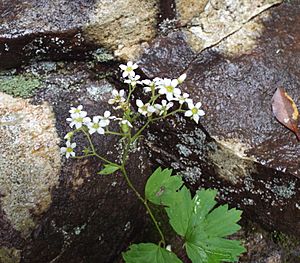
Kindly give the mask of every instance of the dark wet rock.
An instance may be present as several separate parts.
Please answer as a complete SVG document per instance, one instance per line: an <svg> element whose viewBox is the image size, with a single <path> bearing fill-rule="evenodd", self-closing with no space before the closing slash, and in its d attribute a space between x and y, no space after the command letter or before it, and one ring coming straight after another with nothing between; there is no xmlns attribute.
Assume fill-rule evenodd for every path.
<svg viewBox="0 0 300 263"><path fill-rule="evenodd" d="M90 50L95 49L95 45L87 42L82 34L82 26L89 21L89 15L92 11L94 0L84 1L79 0L70 2L68 1L17 1L19 0L9 1L4 0L0 6L1 15L0 38L0 55L1 59L0 68L10 68L28 62L31 58L40 59L51 59L60 60L58 59L84 58Z"/></svg>
<svg viewBox="0 0 300 263"><path fill-rule="evenodd" d="M169 122L152 127L148 135L148 143L153 161L168 167L172 167L184 175L191 188L195 190L199 187L211 187L219 189L220 199L244 210L245 216L271 229L276 229L300 238L300 219L300 168L299 164L300 146L294 135L279 124L274 118L271 111L271 98L277 87L283 86L299 106L300 104L299 86L300 82L299 65L299 32L294 25L300 23L298 14L300 11L298 1L291 1L271 10L271 17L260 21L266 28L258 40L258 47L250 53L227 57L217 52L217 48L207 50L199 54L196 59L185 55L191 53L187 43L177 46L173 36L156 39L140 60L141 67L148 77L165 76L177 77L186 70L188 77L183 87L196 101L202 101L206 116L201 122L205 130L182 118L178 117Z"/></svg>
<svg viewBox="0 0 300 263"><path fill-rule="evenodd" d="M47 59L52 60L79 60L91 56L91 51L95 50L99 47L105 48L120 57L132 58L136 56L142 44L154 38L156 33L158 10L157 0L146 1L124 0L115 0L113 6L110 1L90 0L77 0L73 1L59 0L50 1L42 0L18 1L20 0L9 1L5 0L0 3L1 20L0 27L0 68L9 68L18 66L32 60L38 61Z"/></svg>

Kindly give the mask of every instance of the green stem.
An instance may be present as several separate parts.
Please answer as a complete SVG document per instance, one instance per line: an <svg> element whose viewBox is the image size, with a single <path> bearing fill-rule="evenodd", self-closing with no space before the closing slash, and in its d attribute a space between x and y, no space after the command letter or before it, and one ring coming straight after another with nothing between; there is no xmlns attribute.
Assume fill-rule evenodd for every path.
<svg viewBox="0 0 300 263"><path fill-rule="evenodd" d="M165 246L165 238L163 233L159 225L148 204L146 199L143 198L133 185L128 176L125 168L123 163L121 167L121 170L128 185L132 190L140 201L142 202L151 218L156 228L160 235L161 239L159 243L163 245L164 248Z"/></svg>
<svg viewBox="0 0 300 263"><path fill-rule="evenodd" d="M90 156L95 156L104 162L108 163L112 165L116 165L120 166L119 165L103 157L98 154L97 153L93 144L90 136L88 132L87 132L83 129L81 129L83 133L84 133L87 138L89 143L92 150L92 155Z"/></svg>
<svg viewBox="0 0 300 263"><path fill-rule="evenodd" d="M115 132L107 130L106 132L105 130L105 134L116 135L121 136L125 136L126 134Z"/></svg>
<svg viewBox="0 0 300 263"><path fill-rule="evenodd" d="M185 111L181 109L181 106L180 108L167 114L159 117L154 118L150 121L153 122L159 120L163 118L165 118L175 114L179 112L185 112Z"/></svg>

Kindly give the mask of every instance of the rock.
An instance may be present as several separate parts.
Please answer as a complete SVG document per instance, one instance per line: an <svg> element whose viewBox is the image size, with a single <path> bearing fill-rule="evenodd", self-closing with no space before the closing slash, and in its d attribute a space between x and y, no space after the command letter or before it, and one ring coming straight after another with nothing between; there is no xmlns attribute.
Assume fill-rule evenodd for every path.
<svg viewBox="0 0 300 263"><path fill-rule="evenodd" d="M270 1L266 0L260 0L250 1L246 0L240 1L210 1L204 0L200 1L190 0L177 0L176 3L179 20L180 24L186 28L182 30L187 34L189 43L194 50L199 52L210 46L217 44L222 40L242 28L244 24L265 10L276 4L281 3L283 0L274 0Z"/></svg>
<svg viewBox="0 0 300 263"><path fill-rule="evenodd" d="M2 1L0 8L2 15L0 30L0 68L7 68L14 67L27 62L31 59L54 59L58 60L63 59L78 58L84 58L88 51L95 49L95 45L86 42L82 34L82 27L89 21L89 15L92 11L94 1L86 1L78 0L70 2L57 0L53 1L40 1L32 0L24 2L24 1L15 0L13 1Z"/></svg>
<svg viewBox="0 0 300 263"><path fill-rule="evenodd" d="M101 176L96 173L102 169L101 163L94 159L67 160L61 159L59 146L63 145L65 133L70 130L66 120L70 106L83 105L90 114L103 114L104 110L109 109L107 101L114 86L102 77L112 75L116 66L108 65L109 71L103 71L101 76L99 70L96 75L90 64L76 62L72 63L57 63L50 68L48 63L35 63L23 71L33 71L40 76L41 86L34 97L30 101L1 94L0 106L1 110L0 171L1 192L0 203L0 260L5 257L6 262L65 262L112 262L138 236L144 231L146 214L143 207L130 190L119 173L109 176ZM128 166L128 171L137 188L142 191L147 175L151 173L145 148L140 144L133 149ZM102 137L93 136L95 146L100 154L107 155L112 161L120 157L120 144L117 137L112 136ZM77 136L76 141L79 154L87 144L83 136Z"/></svg>
<svg viewBox="0 0 300 263"><path fill-rule="evenodd" d="M32 214L39 215L48 209L51 202L51 189L55 187L58 183L60 168L60 158L58 144L59 140L55 128L55 122L53 113L50 107L46 105L35 106L22 99L15 99L10 96L0 93L0 143L1 155L0 164L1 206L4 213L3 216L9 220L16 230L20 232L22 237L26 238L34 226L34 222Z"/></svg>
<svg viewBox="0 0 300 263"><path fill-rule="evenodd" d="M158 12L157 0L145 1L122 0L114 1L113 6L109 0L76 0L71 2L64 0L47 1L43 0L39 1L35 0L25 1L14 0L13 3L10 1L4 1L0 6L0 10L2 14L2 22L0 26L0 68L11 68L27 62L32 59L37 60L49 59L54 60L77 59L83 59L91 55L91 51L95 50L99 47L104 47L113 52L118 56L126 58L136 56L142 42L150 40L155 36Z"/></svg>
<svg viewBox="0 0 300 263"><path fill-rule="evenodd" d="M112 4L110 0L102 0L97 3L96 8L89 22L84 31L86 36L94 42L110 50L114 50L116 55L128 60L131 60L137 57L140 46L141 43L153 39L156 33L156 28L158 12L158 0L144 0L140 1L132 0L117 0Z"/></svg>
<svg viewBox="0 0 300 263"><path fill-rule="evenodd" d="M300 105L298 88L300 81L299 62L296 58L300 56L298 45L300 36L294 25L299 23L299 5L294 1L272 9L268 18L262 16L260 22L265 29L256 42L255 48L246 53L228 57L219 53L218 47L209 49L196 57L184 55L191 52L188 43L177 45L177 40L172 33L169 37L157 38L141 57L139 64L148 77L178 77L183 71L189 75L182 89L190 94L195 101L201 101L206 114L199 127L179 116L169 122L153 126L148 135L149 150L153 152L152 161L164 166L172 167L184 175L191 188L195 190L199 187L211 187L219 189L220 199L240 208L244 211L244 215L270 229L275 229L299 237L300 197L300 169L299 164L300 146L293 133L287 130L276 121L271 112L271 98L278 86L284 86L297 105ZM169 59L175 54L176 62Z"/></svg>

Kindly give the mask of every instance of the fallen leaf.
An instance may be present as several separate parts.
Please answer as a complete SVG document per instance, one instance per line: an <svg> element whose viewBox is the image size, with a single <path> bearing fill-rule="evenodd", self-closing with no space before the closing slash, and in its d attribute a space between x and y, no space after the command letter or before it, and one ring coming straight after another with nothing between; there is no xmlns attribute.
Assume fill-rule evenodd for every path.
<svg viewBox="0 0 300 263"><path fill-rule="evenodd" d="M278 121L283 125L294 133L297 137L298 141L300 141L300 132L298 127L299 121L299 113L296 105L292 98L291 98L283 88L278 88L273 96L272 101L272 107L273 113Z"/></svg>

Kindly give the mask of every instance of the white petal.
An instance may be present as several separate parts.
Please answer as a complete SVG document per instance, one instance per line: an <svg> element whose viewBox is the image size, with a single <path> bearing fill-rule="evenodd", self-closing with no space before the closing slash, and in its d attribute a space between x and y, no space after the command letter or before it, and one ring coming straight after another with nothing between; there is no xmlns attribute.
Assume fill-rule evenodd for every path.
<svg viewBox="0 0 300 263"><path fill-rule="evenodd" d="M174 89L173 93L179 95L181 94L181 90L178 88L174 88Z"/></svg>
<svg viewBox="0 0 300 263"><path fill-rule="evenodd" d="M109 118L111 114L111 112L109 111L105 111L104 113L104 117L107 118Z"/></svg>
<svg viewBox="0 0 300 263"><path fill-rule="evenodd" d="M171 82L171 86L174 87L175 87L179 84L177 79L173 79Z"/></svg>
<svg viewBox="0 0 300 263"><path fill-rule="evenodd" d="M196 103L195 107L199 109L201 106L202 105L201 102L197 102L199 103Z"/></svg>
<svg viewBox="0 0 300 263"><path fill-rule="evenodd" d="M103 128L98 128L97 131L98 134L105 134L105 132Z"/></svg>
<svg viewBox="0 0 300 263"><path fill-rule="evenodd" d="M74 148L76 147L76 143L75 142L71 144L71 148L75 149Z"/></svg>
<svg viewBox="0 0 300 263"><path fill-rule="evenodd" d="M173 94L172 93L168 93L167 95L166 93L166 97L168 101L172 101L173 99Z"/></svg>
<svg viewBox="0 0 300 263"><path fill-rule="evenodd" d="M144 92L150 92L151 90L151 88L149 87L144 87L143 91L144 89Z"/></svg>
<svg viewBox="0 0 300 263"><path fill-rule="evenodd" d="M70 154L73 158L75 156L75 152L71 152Z"/></svg>
<svg viewBox="0 0 300 263"><path fill-rule="evenodd" d="M206 113L202 110L199 110L198 113L199 116L204 116L205 114Z"/></svg>
<svg viewBox="0 0 300 263"><path fill-rule="evenodd" d="M166 86L170 86L172 81L173 80L165 78L163 81L163 84Z"/></svg>
<svg viewBox="0 0 300 263"><path fill-rule="evenodd" d="M67 149L66 147L61 147L60 151L62 152L60 153L65 153Z"/></svg>
<svg viewBox="0 0 300 263"><path fill-rule="evenodd" d="M112 94L114 97L118 95L118 92L115 88L112 92Z"/></svg>
<svg viewBox="0 0 300 263"><path fill-rule="evenodd" d="M196 114L194 115L193 116L194 121L198 124L199 119L199 115Z"/></svg>
<svg viewBox="0 0 300 263"><path fill-rule="evenodd" d="M127 66L123 64L119 65L119 66L122 70L126 70Z"/></svg>
<svg viewBox="0 0 300 263"><path fill-rule="evenodd" d="M128 73L130 77L134 77L135 76L135 72L133 71L132 71L128 72Z"/></svg>
<svg viewBox="0 0 300 263"><path fill-rule="evenodd" d="M151 80L147 79L143 80L142 79L142 83L146 85L150 85L151 84Z"/></svg>
<svg viewBox="0 0 300 263"><path fill-rule="evenodd" d="M78 129L82 127L82 123L77 123L79 122L75 123L74 122L76 129Z"/></svg>
<svg viewBox="0 0 300 263"><path fill-rule="evenodd" d="M92 128L89 129L89 134L91 134L95 133L96 129Z"/></svg>
<svg viewBox="0 0 300 263"><path fill-rule="evenodd" d="M138 67L138 65L136 63L132 65L133 70L134 69L137 69Z"/></svg>
<svg viewBox="0 0 300 263"><path fill-rule="evenodd" d="M172 107L173 107L174 103L173 102L169 102L167 106L168 109Z"/></svg>
<svg viewBox="0 0 300 263"><path fill-rule="evenodd" d="M140 100L136 100L136 104L139 108L144 106L143 102Z"/></svg>
<svg viewBox="0 0 300 263"><path fill-rule="evenodd" d="M147 109L148 112L152 113L156 111L156 109L152 106L148 106Z"/></svg>
<svg viewBox="0 0 300 263"><path fill-rule="evenodd" d="M193 115L192 111L188 110L189 111L186 111L184 115L187 117L191 117Z"/></svg>
<svg viewBox="0 0 300 263"><path fill-rule="evenodd" d="M185 73L181 75L178 79L178 81L180 84L184 82L187 76L187 74Z"/></svg>
<svg viewBox="0 0 300 263"><path fill-rule="evenodd" d="M133 66L133 62L132 61L128 61L127 66L128 67L132 67Z"/></svg>
<svg viewBox="0 0 300 263"><path fill-rule="evenodd" d="M126 71L125 70L122 74L122 77L125 78L128 76L128 72Z"/></svg>
<svg viewBox="0 0 300 263"><path fill-rule="evenodd" d="M98 123L100 118L100 116L93 116L93 123Z"/></svg>
<svg viewBox="0 0 300 263"><path fill-rule="evenodd" d="M120 90L119 94L122 98L124 96L125 92L123 89L121 90Z"/></svg>
<svg viewBox="0 0 300 263"><path fill-rule="evenodd" d="M188 104L189 109L193 109L194 107L193 101L192 100L187 102Z"/></svg>
<svg viewBox="0 0 300 263"><path fill-rule="evenodd" d="M71 142L69 141L67 141L66 144L67 147L71 147Z"/></svg>

